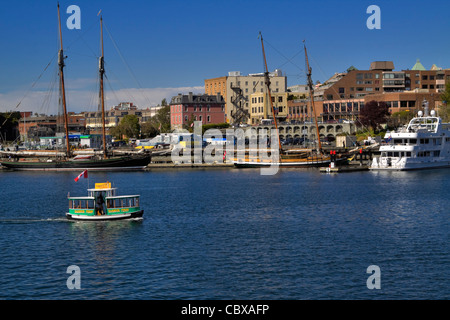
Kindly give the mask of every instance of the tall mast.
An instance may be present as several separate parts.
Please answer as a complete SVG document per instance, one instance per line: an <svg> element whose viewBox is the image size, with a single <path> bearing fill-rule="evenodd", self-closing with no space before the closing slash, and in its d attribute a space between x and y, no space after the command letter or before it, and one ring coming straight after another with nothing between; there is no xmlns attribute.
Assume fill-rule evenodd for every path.
<svg viewBox="0 0 450 320"><path fill-rule="evenodd" d="M280 139L279 135L278 126L274 109L270 88L270 79L267 65L265 52L264 47L263 38L261 33L260 31L259 35L261 39L263 57L264 61L264 66L265 70L264 74L265 78L265 82L268 92L268 96L270 103L272 111L275 127L277 134L279 148L280 152L282 148ZM281 161L281 156L280 158ZM281 155L281 151L280 154Z"/></svg>
<svg viewBox="0 0 450 320"><path fill-rule="evenodd" d="M101 40L101 56L99 62L100 85L100 95L102 114L102 125L103 147L103 153L105 158L107 157L106 146L106 142L105 121L105 115L104 100L104 96L103 77L105 72L104 67L104 59L103 38L103 28L102 15L100 18Z"/></svg>
<svg viewBox="0 0 450 320"><path fill-rule="evenodd" d="M315 123L317 136L318 142L318 147L319 145L318 151L322 151L322 148L320 138L319 130L317 120L317 116L316 109L314 104L313 87L313 83L311 77L311 69L309 65L308 57L307 52L306 46L304 43L305 56L307 67L307 78L310 96L312 109L313 109ZM305 43L305 41L302 42Z"/></svg>
<svg viewBox="0 0 450 320"><path fill-rule="evenodd" d="M60 39L60 48L58 58L59 72L60 76L61 96L63 106L64 118L65 129L66 143L66 147L67 157L71 156L70 155L69 133L68 130L68 120L66 104L65 90L64 81L64 76L63 69L65 65L64 64L64 59L65 59L63 51L63 44L61 28L61 22L60 15L59 2L57 6L58 10L59 33Z"/></svg>

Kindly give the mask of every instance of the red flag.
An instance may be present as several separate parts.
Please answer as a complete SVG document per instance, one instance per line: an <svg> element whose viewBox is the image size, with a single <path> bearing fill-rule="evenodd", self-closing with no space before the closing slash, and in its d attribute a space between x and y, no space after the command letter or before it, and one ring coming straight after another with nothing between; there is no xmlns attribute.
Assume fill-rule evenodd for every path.
<svg viewBox="0 0 450 320"><path fill-rule="evenodd" d="M83 176L85 177L83 178L88 178L88 172L89 171L85 170L74 179L74 180L76 183L79 179L80 178Z"/></svg>

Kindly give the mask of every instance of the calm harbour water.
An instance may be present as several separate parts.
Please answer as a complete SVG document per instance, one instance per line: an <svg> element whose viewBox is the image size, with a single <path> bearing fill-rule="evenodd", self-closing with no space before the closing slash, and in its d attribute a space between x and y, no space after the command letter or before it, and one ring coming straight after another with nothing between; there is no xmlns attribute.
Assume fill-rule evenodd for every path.
<svg viewBox="0 0 450 320"><path fill-rule="evenodd" d="M274 176L261 176L258 169L200 169L196 170L162 170L147 172L89 173L89 178L74 182L78 172L60 173L41 173L0 171L1 208L0 213L0 299L240 299L247 300L360 299L449 299L450 239L450 170L435 170L416 172L360 172L325 175L317 170L283 170ZM141 194L141 206L145 211L143 220L93 223L67 221L64 215L68 207L67 194L85 196L88 184L109 181L119 188L119 194ZM77 265L81 271L81 290L69 290L66 285L67 267ZM366 284L369 265L378 265L381 271L381 290L369 290Z"/></svg>

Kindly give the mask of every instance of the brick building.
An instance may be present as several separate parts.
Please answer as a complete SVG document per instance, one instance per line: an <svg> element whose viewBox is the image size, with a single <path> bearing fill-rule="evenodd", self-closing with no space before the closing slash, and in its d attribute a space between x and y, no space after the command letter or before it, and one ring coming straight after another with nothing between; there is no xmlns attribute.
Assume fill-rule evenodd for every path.
<svg viewBox="0 0 450 320"><path fill-rule="evenodd" d="M222 123L226 122L225 113L225 102L223 98L220 94L212 95L195 95L191 92L187 95L179 94L171 99L170 108L171 130L179 129L183 129L183 126L187 126L194 121L201 121L203 125Z"/></svg>
<svg viewBox="0 0 450 320"><path fill-rule="evenodd" d="M430 70L425 70L418 60L411 70L394 71L394 64L390 61L378 61L372 62L369 70L359 70L352 68L345 73L338 73L315 89L314 95L315 105L319 121L330 122L338 121L344 119L355 120L359 117L359 112L367 102L373 100L386 102L389 106L392 113L404 110L414 111L420 108L424 99L430 102L430 108L441 105L440 95L445 89L445 85L450 82L450 69L443 70L435 66ZM288 102L288 118L292 121L298 120L303 121L309 121L313 116L309 100L296 100Z"/></svg>

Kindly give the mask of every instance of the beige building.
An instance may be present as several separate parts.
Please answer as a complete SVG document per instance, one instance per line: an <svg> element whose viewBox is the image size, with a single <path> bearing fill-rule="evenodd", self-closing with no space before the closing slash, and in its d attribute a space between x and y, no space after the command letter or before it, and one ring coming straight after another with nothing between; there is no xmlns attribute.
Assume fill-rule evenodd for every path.
<svg viewBox="0 0 450 320"><path fill-rule="evenodd" d="M255 125L262 124L262 120L269 120L273 119L272 106L270 102L269 97L267 92L260 92L251 94L249 110L250 118L249 124ZM278 123L285 121L288 115L288 105L287 107L288 95L290 93L284 92L271 92L271 97L274 109Z"/></svg>
<svg viewBox="0 0 450 320"><path fill-rule="evenodd" d="M224 77L214 78L205 80L205 93L211 95L221 94L224 98L225 102L225 110L227 122L232 123L251 123L250 114L251 95L257 93L268 93L264 81L264 74L260 73L256 74L242 75L240 71L229 72L228 76ZM269 74L271 92L275 93L287 91L287 83L286 76L282 76L281 70L276 70Z"/></svg>

